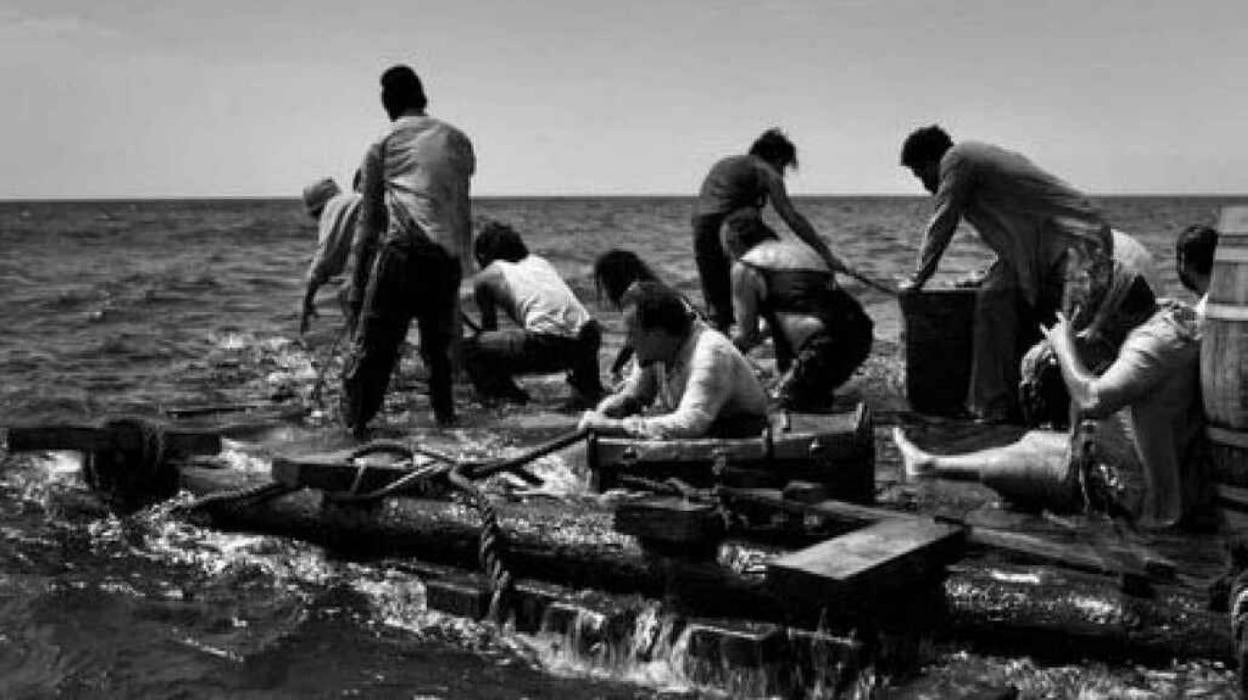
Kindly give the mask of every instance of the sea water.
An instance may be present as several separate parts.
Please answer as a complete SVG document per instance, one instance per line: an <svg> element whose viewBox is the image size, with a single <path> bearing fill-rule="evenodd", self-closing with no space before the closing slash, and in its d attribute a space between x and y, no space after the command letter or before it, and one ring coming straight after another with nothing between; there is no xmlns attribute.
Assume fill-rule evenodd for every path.
<svg viewBox="0 0 1248 700"><path fill-rule="evenodd" d="M161 506L122 520L101 510L84 494L73 453L3 455L0 470L0 697L436 697L440 698L621 697L717 694L672 671L604 669L547 652L536 640L425 611L420 581L397 564L345 562L301 542L203 529L173 517ZM173 407L252 404L312 410L228 441L227 457L239 468L264 470L263 452L345 445L330 406L308 404L309 389L319 380L335 384L330 352L340 322L328 289L307 339L296 337L302 281L315 241L315 227L294 199L0 202L0 425L93 421L117 413L163 416ZM645 198L480 199L473 215L507 221L520 231L532 251L548 257L607 328L607 345L620 343L619 314L599 303L589 271L594 257L612 247L633 249L682 292L700 299L689 228L691 199ZM920 197L799 198L797 205L842 258L868 276L890 281L909 272L931 201ZM979 674L1041 693L1057 690L1111 697L1127 692L1147 694L1198 687L1213 693L1229 691L1229 671L1037 668L1025 661L953 654L939 668L973 665ZM1173 237L1189 223L1212 223L1227 198L1135 197L1100 200L1114 225L1137 236L1155 255L1169 294L1182 295L1173 271ZM418 394L419 368L401 367L385 419L457 453L492 454L510 448L490 430L495 412L465 405L463 428L434 436ZM894 300L854 281L844 282L876 321L876 354L896 353L899 319ZM971 235L958 235L940 268L946 276L978 269L991 258ZM543 467L553 479L574 479L555 457Z"/></svg>

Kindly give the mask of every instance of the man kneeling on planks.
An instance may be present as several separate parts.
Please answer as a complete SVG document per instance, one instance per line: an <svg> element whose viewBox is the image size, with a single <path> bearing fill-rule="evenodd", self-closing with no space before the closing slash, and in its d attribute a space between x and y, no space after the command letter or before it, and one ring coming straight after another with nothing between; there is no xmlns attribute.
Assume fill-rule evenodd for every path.
<svg viewBox="0 0 1248 700"><path fill-rule="evenodd" d="M622 299L628 341L636 352L637 366L619 392L605 398L594 410L583 413L579 428L647 439L669 439L711 437L747 437L759 435L767 424L767 402L765 392L745 358L725 336L694 317L680 294L657 282L639 282L628 290ZM641 415L642 410L653 403L657 411L652 415Z"/></svg>
<svg viewBox="0 0 1248 700"><path fill-rule="evenodd" d="M1064 382L1084 424L1068 433L1034 430L1008 446L959 455L932 455L917 448L897 427L893 435L908 475L980 481L1011 500L1057 510L1077 510L1090 495L1086 485L1121 483L1107 488L1114 504L1149 526L1204 525L1212 495L1200 384L1200 332L1194 309L1178 301L1151 299L1143 309L1123 309L1137 318L1109 367L1099 376L1091 374L1077 351L1072 325L1062 313L1051 328L1042 329L1053 346ZM1212 258L1212 252L1188 248L1179 260L1181 280L1195 279L1201 270L1186 267Z"/></svg>
<svg viewBox="0 0 1248 700"><path fill-rule="evenodd" d="M485 399L498 398L522 404L529 400L529 395L514 382L515 375L566 370L573 394L568 404L578 409L594 405L605 392L600 382L598 356L601 340L601 329L549 261L529 252L519 234L507 224L490 222L483 226L474 244L474 255L482 270L473 279L475 300L481 314L481 332L466 340L463 345L465 368L479 394ZM519 329L499 330L497 323L497 310L500 306L517 325Z"/></svg>
<svg viewBox="0 0 1248 700"><path fill-rule="evenodd" d="M783 373L775 393L783 408L796 411L819 412L831 409L834 390L846 381L866 358L871 348L873 323L858 302L840 287L830 267L808 247L783 240L751 209L743 209L727 217L724 226L724 246L735 261L731 269L733 305L737 327L732 343L744 353L762 341L759 318L766 319L774 343L778 369Z"/></svg>

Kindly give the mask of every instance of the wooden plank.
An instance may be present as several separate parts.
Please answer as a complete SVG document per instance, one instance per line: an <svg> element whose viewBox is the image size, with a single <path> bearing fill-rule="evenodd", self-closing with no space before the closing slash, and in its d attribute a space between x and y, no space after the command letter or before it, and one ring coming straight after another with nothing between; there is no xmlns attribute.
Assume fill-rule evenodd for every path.
<svg viewBox="0 0 1248 700"><path fill-rule="evenodd" d="M782 491L777 489L721 487L719 493L730 500L734 500L772 507L787 512L822 516L836 522L853 525L873 523L880 520L897 519L908 519L930 521L929 519L898 511L855 504L837 500L826 500L818 503L810 504L784 498Z"/></svg>
<svg viewBox="0 0 1248 700"><path fill-rule="evenodd" d="M614 529L618 532L641 538L676 544L696 545L717 542L723 537L725 523L713 505L694 503L680 497L649 497L622 503L616 508L614 518Z"/></svg>
<svg viewBox="0 0 1248 700"><path fill-rule="evenodd" d="M1217 504L1224 509L1242 513L1248 513L1248 488L1223 484L1216 485L1217 493Z"/></svg>
<svg viewBox="0 0 1248 700"><path fill-rule="evenodd" d="M414 466L409 463L397 464L369 463L363 468L349 459L346 453L312 455L294 458L276 457L272 460L271 473L273 480L294 488L311 488L334 492L347 492L353 489L359 493L366 493L386 486L409 474Z"/></svg>
<svg viewBox="0 0 1248 700"><path fill-rule="evenodd" d="M99 451L112 449L137 450L142 448L141 437L131 431L112 432L99 427L86 425L48 425L49 426L14 427L7 430L7 444L10 451L58 450ZM220 434L210 431L179 429L164 429L166 451L175 455L192 455L215 454L221 451Z"/></svg>
<svg viewBox="0 0 1248 700"><path fill-rule="evenodd" d="M917 519L890 519L870 525L769 562L767 566L767 580L783 596L824 604L848 603L858 596L872 597L881 592L897 590L908 585L927 584L936 579L945 565L961 556L965 539L964 527Z"/></svg>

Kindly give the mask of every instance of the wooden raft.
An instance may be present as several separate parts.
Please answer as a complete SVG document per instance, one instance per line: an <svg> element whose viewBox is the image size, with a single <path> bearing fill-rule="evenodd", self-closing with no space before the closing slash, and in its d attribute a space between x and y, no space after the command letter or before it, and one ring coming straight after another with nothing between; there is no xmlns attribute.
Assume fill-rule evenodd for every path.
<svg viewBox="0 0 1248 700"><path fill-rule="evenodd" d="M134 451L143 449L142 436L134 431L109 429L105 426L93 425L49 425L47 426L14 427L7 430L7 447L11 451L68 450L91 452L115 450ZM181 429L162 429L165 451L174 456L205 455L217 454L221 449L221 439L219 434L210 431Z"/></svg>

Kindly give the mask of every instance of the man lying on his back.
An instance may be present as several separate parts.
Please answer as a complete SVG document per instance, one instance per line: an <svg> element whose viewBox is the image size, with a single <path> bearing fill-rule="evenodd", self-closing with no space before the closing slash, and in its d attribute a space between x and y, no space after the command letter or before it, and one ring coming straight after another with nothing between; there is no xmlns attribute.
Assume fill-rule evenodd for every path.
<svg viewBox="0 0 1248 700"><path fill-rule="evenodd" d="M651 439L668 439L710 437L748 437L758 435L767 425L767 405L765 392L749 364L728 338L693 317L683 299L670 288L655 282L639 282L626 293L623 302L628 341L635 350L638 366L620 391L604 399L595 410L584 413L578 427L605 433ZM658 410L652 415L641 415L641 411L652 404Z"/></svg>

